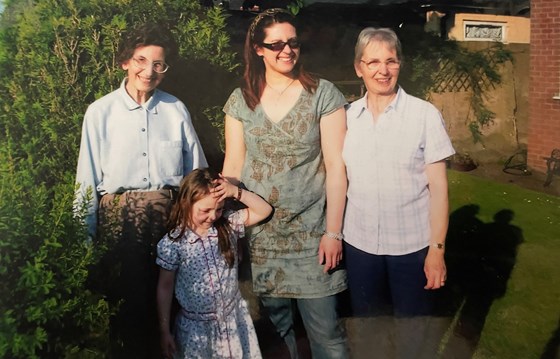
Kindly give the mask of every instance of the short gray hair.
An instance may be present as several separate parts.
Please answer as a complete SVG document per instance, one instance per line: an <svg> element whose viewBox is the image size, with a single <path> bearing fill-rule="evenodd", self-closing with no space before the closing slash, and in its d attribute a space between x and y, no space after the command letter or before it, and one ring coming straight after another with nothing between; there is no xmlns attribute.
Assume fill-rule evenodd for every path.
<svg viewBox="0 0 560 359"><path fill-rule="evenodd" d="M355 64L359 63L363 55L364 50L370 42L381 42L387 44L391 48L395 50L397 55L397 60L402 61L402 49L400 41L397 36L395 32L391 29L387 28L377 28L369 27L362 30L359 35L357 41L355 48L355 55L354 62Z"/></svg>

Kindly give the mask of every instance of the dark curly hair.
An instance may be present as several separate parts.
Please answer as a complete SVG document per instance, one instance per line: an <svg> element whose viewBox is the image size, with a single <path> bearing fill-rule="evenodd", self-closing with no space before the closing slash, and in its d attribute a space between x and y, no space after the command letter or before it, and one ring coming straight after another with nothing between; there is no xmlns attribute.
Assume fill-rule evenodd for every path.
<svg viewBox="0 0 560 359"><path fill-rule="evenodd" d="M120 65L132 58L135 50L140 47L153 45L163 47L165 54L165 59L167 63L172 63L177 55L178 47L173 34L166 28L159 24L151 23L145 23L136 27L127 33L123 38L119 46L117 60Z"/></svg>

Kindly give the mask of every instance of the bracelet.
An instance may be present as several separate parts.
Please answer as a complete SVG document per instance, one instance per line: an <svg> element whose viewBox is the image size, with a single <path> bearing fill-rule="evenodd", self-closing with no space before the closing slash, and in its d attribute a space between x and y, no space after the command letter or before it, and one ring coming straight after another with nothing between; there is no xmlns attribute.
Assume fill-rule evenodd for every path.
<svg viewBox="0 0 560 359"><path fill-rule="evenodd" d="M236 195L235 199L236 201L240 201L242 193L242 188L240 187L238 187L237 197Z"/></svg>
<svg viewBox="0 0 560 359"><path fill-rule="evenodd" d="M434 247L438 249L443 250L445 246L444 243L431 243L430 246L433 247Z"/></svg>
<svg viewBox="0 0 560 359"><path fill-rule="evenodd" d="M323 235L328 237L331 238L341 241L345 238L344 237L343 233L335 233L327 231L325 231Z"/></svg>

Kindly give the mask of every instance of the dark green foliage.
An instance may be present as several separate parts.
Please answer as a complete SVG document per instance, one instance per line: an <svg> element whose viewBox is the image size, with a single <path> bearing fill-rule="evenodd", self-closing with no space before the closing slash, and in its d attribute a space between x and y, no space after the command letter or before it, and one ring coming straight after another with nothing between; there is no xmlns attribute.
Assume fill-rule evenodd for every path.
<svg viewBox="0 0 560 359"><path fill-rule="evenodd" d="M72 214L73 186L69 181L49 189L42 185L37 185L29 170L15 171L12 160L2 155L0 173L0 232L2 236L0 243L0 279L3 289L0 298L0 358L58 358L74 353L80 357L103 358L107 337L109 309L105 300L86 289L89 268L99 257L100 251L85 240L85 231Z"/></svg>
<svg viewBox="0 0 560 359"><path fill-rule="evenodd" d="M294 16L298 14L300 11L305 5L305 1L303 0L294 0L287 4L287 8Z"/></svg>
<svg viewBox="0 0 560 359"><path fill-rule="evenodd" d="M117 87L125 76L116 63L116 49L123 33L140 22L153 21L170 28L177 36L180 47L180 60L169 73L170 88L193 87L192 91L202 95L206 102L202 105L185 101L195 119L211 127L202 113L214 88L189 85L189 79L179 76L190 72L184 69L194 63L203 63L212 71L227 73L236 68L235 55L229 49L229 37L225 30L225 14L218 8L203 9L197 0L139 1L105 0L12 0L4 2L6 7L0 18L0 280L0 358L96 358L105 356L110 310L105 299L88 290L88 270L100 257L102 250L87 242L84 228L72 212L75 167L78 153L83 115L88 105ZM217 96L213 105L223 104L224 98ZM183 93L171 92L181 98L189 97Z"/></svg>

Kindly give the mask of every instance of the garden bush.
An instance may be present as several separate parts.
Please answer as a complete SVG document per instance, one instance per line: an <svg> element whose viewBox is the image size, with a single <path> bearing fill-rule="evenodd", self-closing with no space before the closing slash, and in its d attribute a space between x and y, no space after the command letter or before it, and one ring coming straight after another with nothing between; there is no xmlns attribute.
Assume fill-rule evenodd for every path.
<svg viewBox="0 0 560 359"><path fill-rule="evenodd" d="M188 69L191 65L203 63L211 74L228 74L238 66L235 55L229 48L229 37L225 30L226 14L219 8L202 8L198 0L138 1L102 0L41 0L29 1L7 0L0 18L0 161L0 281L2 285L0 296L0 358L89 358L104 357L108 342L108 321L113 310L102 296L88 289L89 271L104 251L86 240L86 233L79 219L72 212L75 167L78 153L83 115L89 104L118 87L125 73L116 65L116 48L123 34L138 23L150 21L169 27L177 37L180 48L179 62L171 69L167 86L173 89L186 89L199 94L205 101L187 105L191 111L197 128L206 126L205 107L222 103L225 99L210 95L216 92L211 81L193 84L186 76L200 69ZM184 100L188 94L170 91Z"/></svg>
<svg viewBox="0 0 560 359"><path fill-rule="evenodd" d="M73 185L61 184L49 189L42 185L36 185L29 171L15 171L10 159L0 157L2 161L0 172L0 231L2 235L0 242L0 279L3 289L0 299L0 358L58 358L76 355L89 358L104 357L110 309L104 299L87 289L88 269L99 257L101 250L83 240L86 232L72 214Z"/></svg>

